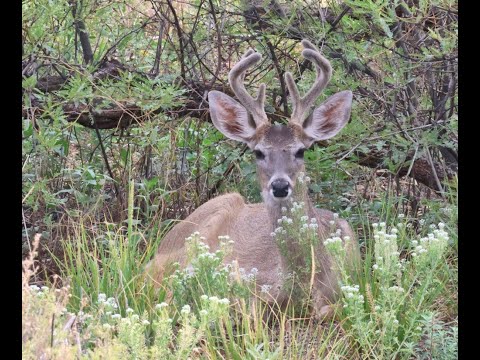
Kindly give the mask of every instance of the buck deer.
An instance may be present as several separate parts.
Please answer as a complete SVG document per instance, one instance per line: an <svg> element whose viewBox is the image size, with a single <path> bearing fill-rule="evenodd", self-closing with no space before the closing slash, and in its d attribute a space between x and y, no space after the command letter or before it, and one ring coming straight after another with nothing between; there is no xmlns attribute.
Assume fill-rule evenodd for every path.
<svg viewBox="0 0 480 360"><path fill-rule="evenodd" d="M178 262L185 268L186 263L185 239L197 230L212 250L219 248L219 236L229 235L233 242L233 251L226 261L236 260L241 268L258 270L256 280L257 286L268 285L270 298L281 304L288 300L288 292L284 290L284 279L281 275L289 271L289 265L271 234L278 226L277 220L296 202L303 202L305 215L316 219L319 241L315 253L316 272L312 288L314 314L321 318L330 314L338 293L336 273L325 251L323 242L331 232L331 222L335 218L333 212L315 208L309 199L306 188L299 191L296 185L299 176L304 170L304 152L316 141L328 139L337 134L349 120L352 100L352 91L342 91L330 97L310 114L310 109L329 81L332 73L331 65L309 41L303 40L303 56L315 65L317 75L314 85L302 98L290 72L284 74L293 105L293 113L287 125L270 124L264 109L265 95L265 84L260 84L256 99L248 94L243 83L246 71L261 59L261 55L249 49L243 57L229 72L229 83L240 103L222 92L210 90L208 97L211 118L217 129L227 137L247 144L256 156L257 172L262 191L263 203L247 204L239 193L231 193L216 197L200 206L185 220L177 224L163 239L155 257L149 265L151 277L160 282L169 263ZM355 257L357 249L353 233L346 220L336 219L337 228L345 239L351 238L351 258ZM289 252L296 253L298 244L292 239L287 244ZM300 268L306 264L301 259L296 259L296 266Z"/></svg>

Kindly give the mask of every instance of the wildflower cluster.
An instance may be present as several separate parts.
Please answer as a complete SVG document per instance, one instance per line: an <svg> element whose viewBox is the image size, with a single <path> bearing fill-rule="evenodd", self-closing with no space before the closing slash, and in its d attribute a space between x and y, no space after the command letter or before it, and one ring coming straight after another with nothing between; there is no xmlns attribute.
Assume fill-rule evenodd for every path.
<svg viewBox="0 0 480 360"><path fill-rule="evenodd" d="M374 223L372 225L374 232L374 253L376 262L373 266L373 269L377 278L378 278L382 285L386 286L393 280L392 277L399 278L401 277L401 272L402 266L400 260L400 254L398 250L397 239L398 229L394 227L390 230L390 234L386 231L386 223L382 222L380 224Z"/></svg>
<svg viewBox="0 0 480 360"><path fill-rule="evenodd" d="M294 255L306 258L307 268L311 261L312 252L311 247L315 247L318 243L318 224L316 218L309 218L306 213L304 202L292 202L291 208L282 207L282 217L277 220L278 226L271 234L276 240L280 250L287 259L292 255L292 251L288 249L288 245L293 246L299 245L299 251ZM289 259L291 263L294 263L294 259Z"/></svg>
<svg viewBox="0 0 480 360"><path fill-rule="evenodd" d="M344 295L346 300L344 305L344 309L350 305L351 306L356 306L357 304L362 305L364 304L364 296L359 293L359 285L350 286L348 285L344 285L346 286L341 286L341 289Z"/></svg>
<svg viewBox="0 0 480 360"><path fill-rule="evenodd" d="M173 293L174 301L181 306L188 304L201 304L200 296L204 294L207 296L219 296L222 298L227 298L231 296L237 296L241 297L249 292L248 286L254 286L255 282L255 278L258 271L255 267L248 273L243 269L239 268L237 262L232 262L232 264L224 264L224 259L231 251L234 242L227 236L219 236L220 246L215 252L210 252L209 246L205 243L206 239L196 232L186 239L186 243L189 265L185 270L177 269L169 279ZM197 307L194 312L198 313L199 309Z"/></svg>
<svg viewBox="0 0 480 360"><path fill-rule="evenodd" d="M427 237L423 237L418 241L413 239L412 244L413 250L411 254L413 261L418 268L426 271L436 266L438 260L440 259L448 245L449 238L448 233L444 230L445 226L443 223L438 223L438 229L432 226L432 233L428 233Z"/></svg>
<svg viewBox="0 0 480 360"><path fill-rule="evenodd" d="M338 218L338 214L334 213L333 216L333 220L330 220L329 223L331 227L330 230L332 231L327 239L325 239L323 243L327 252L331 255L333 262L332 266L335 267L336 271L340 273L342 280L341 284L348 286L349 272L347 268L347 262L348 262L346 249L345 244L348 244L351 240L349 236L341 237L341 229L336 228Z"/></svg>
<svg viewBox="0 0 480 360"><path fill-rule="evenodd" d="M229 299L225 298L220 299L216 296L212 296L210 297L206 295L202 295L200 298L201 300L201 304L202 310L200 310L200 314L203 319L207 319L212 322L224 316L228 315L228 310L230 303Z"/></svg>
<svg viewBox="0 0 480 360"><path fill-rule="evenodd" d="M241 281L245 282L246 283L254 283L256 279L258 273L258 269L254 267L255 268L251 268L250 272L248 272L243 268L238 268L238 272L234 270L230 272L230 279L237 278L239 274ZM227 269L230 269L232 266L235 270L238 266L238 263L234 260L233 265L227 265Z"/></svg>
<svg viewBox="0 0 480 360"><path fill-rule="evenodd" d="M346 249L340 237L336 232L323 242L326 249L340 267L340 277L339 281L343 297L343 314L348 318L352 329L358 342L365 348L370 348L374 343L376 353L381 359L399 351L408 352L408 343L417 342L421 335L420 318L419 309L434 280L434 270L443 256L448 245L448 235L445 230L445 225L441 223L436 226L431 226L431 233L419 240L408 241L405 237L409 235L405 230L407 226L401 222L387 231L386 222L372 224L373 230L373 251L372 282L366 284L363 290L357 285L351 284L351 279L344 270ZM410 245L410 257L401 258L399 248L401 243Z"/></svg>

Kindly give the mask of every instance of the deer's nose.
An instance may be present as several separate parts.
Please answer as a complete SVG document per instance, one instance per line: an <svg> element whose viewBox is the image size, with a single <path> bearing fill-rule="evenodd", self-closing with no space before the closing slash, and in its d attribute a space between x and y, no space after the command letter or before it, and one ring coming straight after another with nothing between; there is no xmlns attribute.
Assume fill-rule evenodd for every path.
<svg viewBox="0 0 480 360"><path fill-rule="evenodd" d="M285 180L281 179L274 180L271 185L274 197L281 198L288 196L289 190L289 182Z"/></svg>

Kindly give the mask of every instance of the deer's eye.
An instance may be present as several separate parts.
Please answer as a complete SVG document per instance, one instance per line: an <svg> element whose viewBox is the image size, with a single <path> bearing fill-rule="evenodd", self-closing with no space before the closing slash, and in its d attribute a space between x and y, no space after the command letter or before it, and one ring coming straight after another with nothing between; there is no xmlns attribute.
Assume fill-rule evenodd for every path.
<svg viewBox="0 0 480 360"><path fill-rule="evenodd" d="M265 159L265 157L264 153L259 150L254 150L254 154L255 154L257 160L261 160Z"/></svg>
<svg viewBox="0 0 480 360"><path fill-rule="evenodd" d="M304 158L304 154L305 150L304 148L300 149L295 153L295 158L302 159Z"/></svg>

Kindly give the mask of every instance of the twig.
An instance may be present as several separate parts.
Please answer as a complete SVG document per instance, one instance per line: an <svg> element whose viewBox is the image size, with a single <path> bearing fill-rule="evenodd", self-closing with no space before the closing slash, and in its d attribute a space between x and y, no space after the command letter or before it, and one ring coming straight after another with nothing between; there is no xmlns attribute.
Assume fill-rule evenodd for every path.
<svg viewBox="0 0 480 360"><path fill-rule="evenodd" d="M183 36L181 27L174 7L173 6L171 0L167 0L168 7L169 7L171 11L174 18L174 24L176 29L179 42L180 52L180 58L181 72L181 76L184 81L186 81L185 61L184 50Z"/></svg>
<svg viewBox="0 0 480 360"><path fill-rule="evenodd" d="M440 181L438 177L437 172L434 165L428 146L425 146L426 153L427 155L427 159L431 167L433 175L439 190L441 196L444 197L444 191Z"/></svg>
<svg viewBox="0 0 480 360"><path fill-rule="evenodd" d="M117 184L114 178L113 173L111 169L109 164L108 159L103 143L99 129L93 116L91 116L92 111L90 111L90 115L91 119L93 122L95 130L98 140L99 141L102 154L105 164L106 167L110 177L112 179L116 194L117 198L121 201L121 195Z"/></svg>
<svg viewBox="0 0 480 360"><path fill-rule="evenodd" d="M214 84L222 67L222 59L221 55L222 41L220 30L219 31L216 15L214 6L212 0L209 0L210 7L211 9L211 13L215 27L217 35L217 67L214 76L209 84L207 88L210 89Z"/></svg>
<svg viewBox="0 0 480 360"><path fill-rule="evenodd" d="M51 332L50 347L53 348L54 340L54 331L55 317L55 313L52 314L51 328Z"/></svg>
<svg viewBox="0 0 480 360"><path fill-rule="evenodd" d="M159 69L160 59L162 51L162 43L164 27L164 20L160 18L159 21L159 33L158 37L157 44L155 59L154 64L150 72L152 75L157 76L159 73Z"/></svg>
<svg viewBox="0 0 480 360"><path fill-rule="evenodd" d="M78 18L77 9L77 0L70 0L69 3L72 8L72 14L74 19L74 23L76 31L80 39L80 42L82 47L84 60L86 64L92 63L93 58L93 54L91 46L89 39L88 32L86 31L86 27L84 22ZM81 8L80 10L79 12L81 12Z"/></svg>
<svg viewBox="0 0 480 360"><path fill-rule="evenodd" d="M275 53L275 49L273 45L267 37L266 39L266 43L270 51L273 63L278 75L280 83L281 90L281 94L283 105L283 111L285 116L289 116L288 111L287 92L284 77L284 70L282 70L279 64L278 59Z"/></svg>

